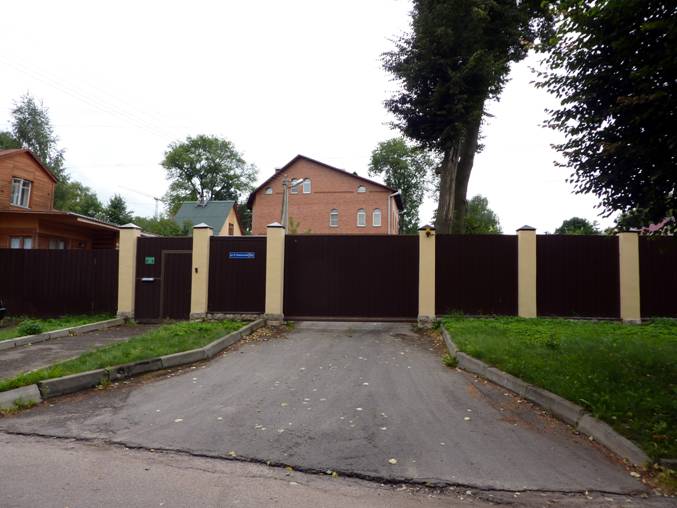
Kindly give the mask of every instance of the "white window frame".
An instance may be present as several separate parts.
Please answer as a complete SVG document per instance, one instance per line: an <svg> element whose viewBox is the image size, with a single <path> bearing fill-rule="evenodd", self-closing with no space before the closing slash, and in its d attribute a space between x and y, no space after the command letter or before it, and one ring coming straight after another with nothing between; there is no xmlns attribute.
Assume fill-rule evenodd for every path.
<svg viewBox="0 0 677 508"><path fill-rule="evenodd" d="M364 208L360 208L357 212L357 227L366 227L366 212Z"/></svg>
<svg viewBox="0 0 677 508"><path fill-rule="evenodd" d="M10 237L10 242L9 244L11 249L25 249L30 250L33 246L33 238L30 236L20 236L16 237L12 236L14 237ZM18 241L18 245L13 245L14 241Z"/></svg>
<svg viewBox="0 0 677 508"><path fill-rule="evenodd" d="M290 193L293 194L298 194L298 189L299 185L294 185L295 179L292 179L290 185L289 183L290 189Z"/></svg>
<svg viewBox="0 0 677 508"><path fill-rule="evenodd" d="M14 206L25 208L29 208L30 202L30 198L32 187L32 181L17 177L12 177L10 203Z"/></svg>
<svg viewBox="0 0 677 508"><path fill-rule="evenodd" d="M273 194L273 190L272 187L266 187L265 191L263 192L267 195L269 195Z"/></svg>
<svg viewBox="0 0 677 508"><path fill-rule="evenodd" d="M303 181L302 186L302 190L303 194L310 194L312 190L312 187L311 180L307 178Z"/></svg>
<svg viewBox="0 0 677 508"><path fill-rule="evenodd" d="M357 187L357 193L366 193L366 187L362 185L361 185Z"/></svg>
<svg viewBox="0 0 677 508"><path fill-rule="evenodd" d="M339 213L338 209L333 208L330 212L329 225L331 227L339 227Z"/></svg>
<svg viewBox="0 0 677 508"><path fill-rule="evenodd" d="M372 216L372 226L375 227L381 227L382 225L382 213L380 209L376 207L373 211ZM377 218L378 216L378 220L377 222Z"/></svg>

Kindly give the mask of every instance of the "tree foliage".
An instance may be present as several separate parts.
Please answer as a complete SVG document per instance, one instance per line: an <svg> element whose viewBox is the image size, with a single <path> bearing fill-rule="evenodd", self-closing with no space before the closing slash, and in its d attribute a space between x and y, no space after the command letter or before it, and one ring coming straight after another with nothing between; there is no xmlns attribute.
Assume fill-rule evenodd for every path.
<svg viewBox="0 0 677 508"><path fill-rule="evenodd" d="M213 136L199 135L195 137L187 137L185 141L172 143L166 152L162 164L166 171L170 186L165 198L171 215L177 211L182 201L193 200L205 201L214 200L231 200L242 201L254 188L257 172L255 166L248 164L230 141Z"/></svg>
<svg viewBox="0 0 677 508"><path fill-rule="evenodd" d="M468 182L477 150L480 130L486 100L498 97L507 79L511 62L522 60L538 35L547 29L547 15L539 0L415 0L412 15L411 33L397 41L395 50L384 55L384 67L401 83L401 90L386 102L386 107L394 114L398 128L422 147L434 150L441 154L439 207L436 222L440 233L463 232Z"/></svg>
<svg viewBox="0 0 677 508"><path fill-rule="evenodd" d="M414 234L419 226L419 208L423 201L431 172L434 168L435 162L433 157L425 151L410 145L401 136L380 143L372 152L368 171L370 176L382 176L386 185L401 192L404 208L400 215L400 233Z"/></svg>
<svg viewBox="0 0 677 508"><path fill-rule="evenodd" d="M132 221L135 225L139 226L143 231L161 236L190 236L192 233L192 226L189 221L179 225L172 219L165 216L157 217L147 217L135 216Z"/></svg>
<svg viewBox="0 0 677 508"><path fill-rule="evenodd" d="M61 187L61 192L58 207L55 199L55 208L65 211L68 211L95 218L103 218L104 207L95 192L90 188L77 181L70 181Z"/></svg>
<svg viewBox="0 0 677 508"><path fill-rule="evenodd" d="M577 217L573 217L564 221L555 231L554 234L569 235L591 235L602 234L596 221L591 222L584 218Z"/></svg>
<svg viewBox="0 0 677 508"><path fill-rule="evenodd" d="M465 232L468 234L501 234L502 230L499 219L496 213L489 208L488 199L481 195L476 195L468 201L466 220L466 227Z"/></svg>
<svg viewBox="0 0 677 508"><path fill-rule="evenodd" d="M133 221L132 211L127 209L127 205L123 197L118 194L114 194L110 199L108 203L102 212L102 218L105 220L114 224L121 225L127 224Z"/></svg>
<svg viewBox="0 0 677 508"><path fill-rule="evenodd" d="M639 211L646 221L655 222L676 214L677 206L677 35L677 4L672 0L562 0L551 2L558 21L555 35L539 48L549 53L545 60L550 70L541 73L539 85L554 94L560 101L560 107L551 112L547 125L563 133L567 138L555 148L564 156L564 165L573 171L571 178L577 192L596 194L605 213Z"/></svg>

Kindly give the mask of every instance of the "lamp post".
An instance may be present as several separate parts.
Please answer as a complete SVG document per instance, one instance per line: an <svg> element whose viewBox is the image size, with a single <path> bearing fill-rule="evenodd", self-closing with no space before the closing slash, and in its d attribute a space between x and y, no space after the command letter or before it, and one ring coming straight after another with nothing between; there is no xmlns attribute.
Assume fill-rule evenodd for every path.
<svg viewBox="0 0 677 508"><path fill-rule="evenodd" d="M289 189L297 186L301 184L305 181L305 178L294 180L292 178L291 182L286 174L283 180L283 198L282 202L281 223L284 227L286 232L288 229L288 199Z"/></svg>

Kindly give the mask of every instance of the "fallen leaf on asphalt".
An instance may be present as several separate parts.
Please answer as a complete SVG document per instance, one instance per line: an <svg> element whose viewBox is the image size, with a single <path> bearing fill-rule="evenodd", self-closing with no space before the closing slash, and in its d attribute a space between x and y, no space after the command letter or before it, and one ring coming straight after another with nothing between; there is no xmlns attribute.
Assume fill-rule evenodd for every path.
<svg viewBox="0 0 677 508"><path fill-rule="evenodd" d="M367 382L361 383L365 386L368 386L370 384Z"/></svg>
<svg viewBox="0 0 677 508"><path fill-rule="evenodd" d="M175 419L174 422L174 423L178 423L183 421L183 419L181 418L177 418L179 419Z"/></svg>
<svg viewBox="0 0 677 508"><path fill-rule="evenodd" d="M364 410L360 407L356 408L356 411L360 411Z"/></svg>
<svg viewBox="0 0 677 508"><path fill-rule="evenodd" d="M393 458L390 458L388 461L389 464L394 465L398 463L397 459Z"/></svg>
<svg viewBox="0 0 677 508"><path fill-rule="evenodd" d="M281 406L284 407L288 406L288 403L287 402L283 402L282 401Z"/></svg>
<svg viewBox="0 0 677 508"><path fill-rule="evenodd" d="M229 454L228 455L232 457L236 457L237 455L235 451L231 451L227 453Z"/></svg>
<svg viewBox="0 0 677 508"><path fill-rule="evenodd" d="M467 416L463 418L465 419L463 420L467 421L471 420L471 418Z"/></svg>
<svg viewBox="0 0 677 508"><path fill-rule="evenodd" d="M387 427L380 427L380 430L384 431L387 430Z"/></svg>
<svg viewBox="0 0 677 508"><path fill-rule="evenodd" d="M223 420L223 417L219 417L221 416L217 417L217 420Z"/></svg>
<svg viewBox="0 0 677 508"><path fill-rule="evenodd" d="M632 471L634 472L630 472L630 474L632 477L639 478L640 476L640 474L636 472Z"/></svg>

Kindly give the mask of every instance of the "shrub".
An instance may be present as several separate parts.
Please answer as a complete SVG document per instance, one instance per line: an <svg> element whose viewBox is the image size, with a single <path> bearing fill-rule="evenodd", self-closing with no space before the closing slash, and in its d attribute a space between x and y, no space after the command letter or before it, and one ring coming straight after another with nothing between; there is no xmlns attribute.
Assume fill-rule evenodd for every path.
<svg viewBox="0 0 677 508"><path fill-rule="evenodd" d="M43 326L40 322L32 320L27 320L22 322L18 325L17 329L21 336L26 335L31 335L38 334L43 332Z"/></svg>
<svg viewBox="0 0 677 508"><path fill-rule="evenodd" d="M449 354L445 354L442 358L442 361L444 365L451 368L455 368L458 364L458 361L456 357Z"/></svg>

